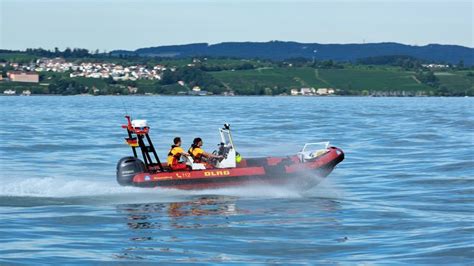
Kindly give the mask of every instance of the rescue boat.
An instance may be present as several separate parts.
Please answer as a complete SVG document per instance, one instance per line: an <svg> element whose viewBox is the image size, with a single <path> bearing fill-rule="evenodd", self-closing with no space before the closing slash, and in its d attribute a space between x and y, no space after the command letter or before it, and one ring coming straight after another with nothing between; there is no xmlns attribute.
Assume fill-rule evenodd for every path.
<svg viewBox="0 0 474 266"><path fill-rule="evenodd" d="M148 187L162 187L182 189L202 189L249 184L286 184L290 182L294 184L306 185L310 182L315 185L314 181L319 180L329 175L333 170L344 158L344 154L342 150L336 147L330 146L329 142L306 143L301 150L292 156L253 158L242 159L240 155L235 148L229 124L225 124L219 131L221 142L213 153L222 157L206 163L195 163L191 157L181 156L189 169L176 171L172 171L165 163L161 163L149 135L150 128L145 120L132 120L130 116L126 116L127 124L121 127L127 130L128 136L125 141L132 148L133 156L121 158L118 162L116 177L119 184L125 186Z"/></svg>

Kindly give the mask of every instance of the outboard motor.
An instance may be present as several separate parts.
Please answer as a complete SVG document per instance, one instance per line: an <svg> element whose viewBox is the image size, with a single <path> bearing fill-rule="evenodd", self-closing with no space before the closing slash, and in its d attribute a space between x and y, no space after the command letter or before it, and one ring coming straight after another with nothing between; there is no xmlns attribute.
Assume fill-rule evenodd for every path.
<svg viewBox="0 0 474 266"><path fill-rule="evenodd" d="M133 178L136 174L141 173L145 171L145 166L143 162L139 159L134 157L124 157L119 160L117 166L117 172L116 176L117 180L118 183L123 186L127 186L132 184Z"/></svg>

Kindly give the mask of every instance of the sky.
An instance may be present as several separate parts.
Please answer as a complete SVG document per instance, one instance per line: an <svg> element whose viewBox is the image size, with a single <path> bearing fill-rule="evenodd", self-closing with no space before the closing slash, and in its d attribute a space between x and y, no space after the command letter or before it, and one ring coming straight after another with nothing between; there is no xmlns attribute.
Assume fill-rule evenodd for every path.
<svg viewBox="0 0 474 266"><path fill-rule="evenodd" d="M230 41L249 41L264 42L272 40L293 41L311 43L359 43L396 42L413 45L424 45L432 43L451 44L474 47L473 38L473 2L469 0L413 0L332 0L295 1L275 0L209 0L205 1L179 0L62 0L0 0L0 49L23 50L27 48L86 48L90 50L110 51L116 49L133 50L144 47L205 42L213 44Z"/></svg>

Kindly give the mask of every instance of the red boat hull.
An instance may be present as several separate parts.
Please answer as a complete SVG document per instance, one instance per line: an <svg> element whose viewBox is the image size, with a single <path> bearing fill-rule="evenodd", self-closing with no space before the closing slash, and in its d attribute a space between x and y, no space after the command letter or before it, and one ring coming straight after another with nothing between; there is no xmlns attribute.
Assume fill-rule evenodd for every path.
<svg viewBox="0 0 474 266"><path fill-rule="evenodd" d="M325 177L330 174L337 164L344 159L344 153L339 148L331 147L327 153L318 157L313 160L302 163L297 156L281 157L255 158L243 160L235 168L196 170L189 170L166 172L150 173L144 172L136 174L133 179L130 185L140 187L162 187L182 189L201 189L240 185L252 183L285 183L291 181L299 182L299 179L308 176Z"/></svg>

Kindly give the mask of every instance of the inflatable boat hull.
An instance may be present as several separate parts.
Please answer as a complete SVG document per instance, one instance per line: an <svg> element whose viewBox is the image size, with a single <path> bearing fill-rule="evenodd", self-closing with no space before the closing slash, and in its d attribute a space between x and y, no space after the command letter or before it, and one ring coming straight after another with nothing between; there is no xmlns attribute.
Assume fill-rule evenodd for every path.
<svg viewBox="0 0 474 266"><path fill-rule="evenodd" d="M140 171L130 176L130 182L125 182L119 179L119 173L117 173L117 179L121 185L127 185L139 187L161 187L183 189L201 189L242 185L255 183L259 183L263 184L270 183L274 184L292 182L298 183L305 182L310 178L323 178L330 174L337 164L341 162L344 158L344 153L338 148L334 147L330 147L326 153L309 161L302 162L298 156L257 158L244 159L234 168L218 168L202 170L167 171L154 173L151 171L143 171L141 165L135 165L131 171Z"/></svg>

